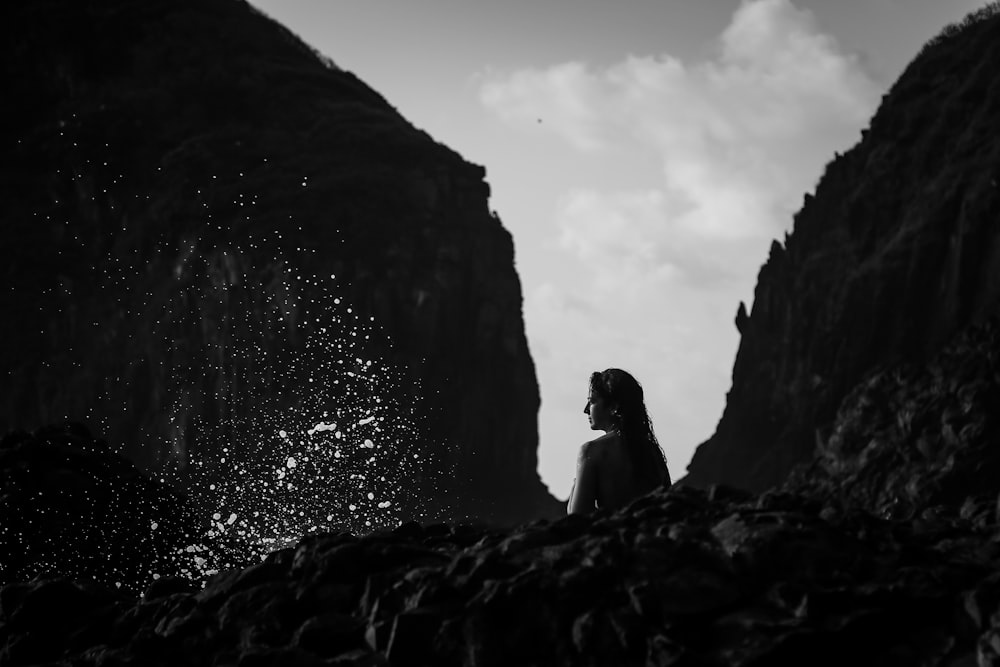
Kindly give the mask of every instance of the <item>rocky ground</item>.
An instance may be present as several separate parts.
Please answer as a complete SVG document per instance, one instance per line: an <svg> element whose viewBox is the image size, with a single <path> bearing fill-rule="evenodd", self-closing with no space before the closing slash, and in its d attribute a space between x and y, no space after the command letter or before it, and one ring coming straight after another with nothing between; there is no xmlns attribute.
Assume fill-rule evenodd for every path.
<svg viewBox="0 0 1000 667"><path fill-rule="evenodd" d="M15 431L0 439L0 585L43 576L59 575L91 579L109 587L138 595L154 573L178 573L189 564L176 553L178 545L191 543L204 532L188 499L139 471L130 461L113 452L106 441L93 437L85 426L78 424L59 424L40 429L34 433Z"/></svg>
<svg viewBox="0 0 1000 667"><path fill-rule="evenodd" d="M910 520L890 520L776 491L756 497L716 486L709 492L677 487L652 493L621 512L538 521L504 533L484 527L405 524L390 532L310 536L248 568L221 572L202 584L181 578L161 578L137 599L85 581L42 579L8 585L0 593L0 664L73 666L164 665L603 665L1000 665L1000 511L995 498L970 499L959 513L941 509Z"/></svg>
<svg viewBox="0 0 1000 667"><path fill-rule="evenodd" d="M812 462L795 470L783 488L820 498L834 498L881 516L909 517L938 505L961 506L967 496L996 494L1000 477L1000 421L996 407L1000 404L1000 314L958 335L926 365L902 364L878 370L855 388L842 403L835 421L820 439Z"/></svg>

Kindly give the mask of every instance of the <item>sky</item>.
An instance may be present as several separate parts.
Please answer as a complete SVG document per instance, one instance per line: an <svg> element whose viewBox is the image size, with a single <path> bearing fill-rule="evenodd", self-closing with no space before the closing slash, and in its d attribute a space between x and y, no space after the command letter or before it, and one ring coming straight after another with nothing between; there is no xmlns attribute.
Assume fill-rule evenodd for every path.
<svg viewBox="0 0 1000 667"><path fill-rule="evenodd" d="M611 367L627 369L643 384L647 406L674 480L683 476L696 447L712 435L722 413L739 339L734 320L740 300L751 308L757 275L773 239L782 240L800 206L835 154L855 145L884 94L923 45L947 25L987 3L981 0L538 0L501 3L478 0L251 0L252 4L300 36L308 44L373 87L409 121L471 162L485 166L492 193L489 205L513 236L529 347L537 369L542 404L539 415L539 474L556 497L567 498L573 483L578 447L593 436L583 412L590 372Z"/></svg>

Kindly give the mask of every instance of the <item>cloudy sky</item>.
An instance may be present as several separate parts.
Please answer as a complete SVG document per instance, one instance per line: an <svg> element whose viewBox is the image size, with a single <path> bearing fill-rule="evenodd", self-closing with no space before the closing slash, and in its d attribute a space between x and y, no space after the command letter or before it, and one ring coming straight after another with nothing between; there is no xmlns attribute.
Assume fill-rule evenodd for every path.
<svg viewBox="0 0 1000 667"><path fill-rule="evenodd" d="M739 338L733 322L740 300L751 306L756 277L772 240L791 228L792 217L834 154L853 145L887 89L928 38L986 3L982 0L538 0L503 3L480 0L251 0L255 5L381 93L407 120L486 169L493 192L490 203L514 238L517 268L522 282L527 333L541 389L539 472L557 497L569 495L578 446L593 435L582 412L590 371L618 366L632 372L644 386L648 406L674 478L682 477L695 448L713 433L723 408Z"/></svg>

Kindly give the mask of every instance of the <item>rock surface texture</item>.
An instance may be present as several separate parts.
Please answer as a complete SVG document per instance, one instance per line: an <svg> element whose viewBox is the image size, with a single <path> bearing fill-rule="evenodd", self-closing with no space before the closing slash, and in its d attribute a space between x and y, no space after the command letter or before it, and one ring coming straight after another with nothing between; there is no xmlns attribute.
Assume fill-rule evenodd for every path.
<svg viewBox="0 0 1000 667"><path fill-rule="evenodd" d="M165 484L150 479L126 459L111 452L107 443L93 438L83 426L71 424L44 428L33 434L13 432L0 439L0 585L37 578L59 576L93 580L110 589L138 595L153 579L153 573L181 575L192 557L179 557L180 548L198 542L207 529L190 502Z"/></svg>
<svg viewBox="0 0 1000 667"><path fill-rule="evenodd" d="M331 534L309 537L249 568L218 573L203 589L179 578L158 580L136 601L84 582L44 578L0 589L0 663L7 665L95 666L100 665L222 665L345 666L364 665L484 666L615 665L947 665L956 667L997 664L1000 659L1000 538L995 497L970 501L968 512L943 511L913 520L884 520L831 503L825 506L791 494L771 492L755 497L717 486L710 493L678 486L652 493L617 514L574 515L552 522L541 520L504 533L470 526L404 524L393 531L366 535Z"/></svg>
<svg viewBox="0 0 1000 667"><path fill-rule="evenodd" d="M842 402L857 385L899 364L924 365L967 327L991 318L1000 297L1000 235L996 224L1000 208L1000 133L1000 21L995 4L948 29L924 48L883 100L859 144L829 164L813 195L808 195L783 246L776 241L758 279L752 312L741 324L742 336L725 411L714 435L697 449L683 483L699 486L721 482L757 492L781 484L795 465L809 460L817 443L827 438Z"/></svg>
<svg viewBox="0 0 1000 667"><path fill-rule="evenodd" d="M0 333L0 425L30 430L65 419L84 422L146 470L186 475L197 465L209 479L238 464L252 464L295 421L300 432L322 421L398 424L409 418L414 428L375 441L403 462L418 454L423 465L396 483L416 498L432 498L437 518L480 518L510 524L560 511L536 474L538 387L525 338L511 237L488 207L485 172L413 127L378 94L240 0L154 0L150 2L44 0L14 3L5 13L2 34L5 121L0 128L2 213L0 236L6 263ZM416 499L404 513L422 516Z"/></svg>
<svg viewBox="0 0 1000 667"><path fill-rule="evenodd" d="M995 493L1000 482L1000 411L1000 318L995 317L984 324L973 326L950 344L926 366L900 366L879 372L854 389L842 404L832 428L818 448L813 462L795 468L783 488L823 499L836 499L885 517L913 516L943 505L959 507L971 496Z"/></svg>

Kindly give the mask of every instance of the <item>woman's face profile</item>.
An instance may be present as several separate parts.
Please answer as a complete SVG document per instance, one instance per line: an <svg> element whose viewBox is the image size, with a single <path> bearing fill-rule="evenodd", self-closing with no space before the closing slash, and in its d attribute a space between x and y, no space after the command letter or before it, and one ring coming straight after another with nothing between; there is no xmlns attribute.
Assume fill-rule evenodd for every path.
<svg viewBox="0 0 1000 667"><path fill-rule="evenodd" d="M611 410L607 400L590 390L584 410L588 417L591 430L608 430L612 427Z"/></svg>

